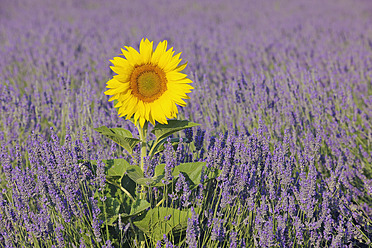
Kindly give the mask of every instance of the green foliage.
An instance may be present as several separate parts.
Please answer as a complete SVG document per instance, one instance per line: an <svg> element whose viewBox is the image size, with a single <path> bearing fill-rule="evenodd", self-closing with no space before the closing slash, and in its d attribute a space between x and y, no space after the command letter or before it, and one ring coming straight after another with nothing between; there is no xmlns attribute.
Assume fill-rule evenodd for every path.
<svg viewBox="0 0 372 248"><path fill-rule="evenodd" d="M152 205L147 201L142 199L138 199L137 197L136 201L134 201L131 207L130 216L133 216L138 214L150 207Z"/></svg>
<svg viewBox="0 0 372 248"><path fill-rule="evenodd" d="M183 163L175 167L172 171L172 175L174 179L174 180L178 178L180 173L183 173L186 178L188 179L191 184L191 186L194 186L200 184L201 180L201 174L204 167L204 173L207 174L209 179L215 178L218 177L221 171L217 169L211 169L207 170L206 163L207 162L191 162L189 163ZM164 172L165 164L159 164L155 169L155 176L152 178L158 178L164 176L165 170ZM154 184L156 185L151 185L154 186L159 186L159 184Z"/></svg>
<svg viewBox="0 0 372 248"><path fill-rule="evenodd" d="M182 209L177 209L164 205L164 198L160 198L156 202L150 203L146 199L142 199L140 194L136 190L137 185L141 185L149 190L154 187L157 187L159 191L167 190L168 193L174 192L172 187L167 187L162 181L165 172L164 168L165 164L159 164L155 169L155 175L150 178L146 178L140 167L136 165L130 165L125 159L112 159L103 161L106 166L106 186L104 191L105 201L99 201L99 206L102 212L99 217L105 220L102 224L103 229L107 224L110 228L111 235L117 236L114 230L118 224L119 214L123 224L131 222L136 231L128 234L134 237L149 239L149 242L155 242L163 239L163 235L171 234L179 240L184 240L188 217L192 217L190 208ZM172 170L173 182L176 182L181 172L187 179L191 189L200 184L201 180L202 171L206 172L206 162L194 162L192 163L184 163L177 166ZM220 172L219 170L208 171L209 178L218 176ZM96 161L91 161L92 166L96 166ZM94 197L99 198L99 194L97 191ZM194 211L199 212L198 207Z"/></svg>
<svg viewBox="0 0 372 248"><path fill-rule="evenodd" d="M161 140L165 138L166 138L172 134L185 129L200 125L201 124L194 123L187 120L168 120L168 124L159 124L161 123L156 124L152 131L151 131L157 138L157 140Z"/></svg>
<svg viewBox="0 0 372 248"><path fill-rule="evenodd" d="M168 120L168 124L159 124L161 123L156 124L152 131L151 131L157 138L152 144L151 148L149 153L150 157L154 156L158 151L163 150L162 145L166 141L169 136L177 132L182 130L200 125L201 124L194 123L187 120ZM176 139L175 138L172 142L172 143L177 141L178 142L180 140Z"/></svg>
<svg viewBox="0 0 372 248"><path fill-rule="evenodd" d="M149 186L164 186L162 185L164 184L160 183L162 178L165 176L163 175L161 175L150 178L145 178L143 174L143 171L138 167L140 166L130 166L127 171L127 175L135 182L140 185Z"/></svg>
<svg viewBox="0 0 372 248"><path fill-rule="evenodd" d="M180 210L172 208L162 207L151 208L145 215L138 219L133 222L137 227L147 235L152 238L156 240L162 240L164 234L167 235L172 231L172 234L175 236L179 235L186 230L187 226L187 221L192 215L190 209L184 210Z"/></svg>
<svg viewBox="0 0 372 248"><path fill-rule="evenodd" d="M117 179L117 178L121 179L124 175L127 169L130 165L125 159L112 159L108 160L104 160L103 162L106 164L107 174L106 178L111 179Z"/></svg>
<svg viewBox="0 0 372 248"><path fill-rule="evenodd" d="M189 183L190 190L193 190L201 183L202 173L207 174L209 179L213 179L220 174L220 170L208 169L205 162L183 163L173 168L172 173L173 179L170 184L164 184L163 180L165 176L165 164L160 164L155 167L155 175L152 177L145 177L144 173L139 165L131 165L124 159L111 159L102 161L105 163L106 182L107 183L102 196L107 200L99 203L102 212L100 216L104 220L102 228L107 228L113 237L117 237L119 218L121 218L121 223L132 223L132 231L128 231L131 240L136 240L140 242L148 242L152 243L163 239L163 235L169 235L170 234L180 242L184 242L186 231L188 218L192 216L190 208L177 209L170 206L168 200L164 195L180 193L175 191L174 184L182 173ZM169 120L167 125L157 123L151 132L156 136L156 140L148 141L146 145L150 149L149 153L150 157L164 150L164 144L169 136L181 130L199 125L189 121L173 120ZM134 138L129 131L121 128L108 128L104 126L93 129L125 148L131 154L133 154L133 148L141 141ZM162 196L148 200L142 192L152 192L155 186L158 192L161 192ZM175 149L176 149L180 140L179 138L169 139ZM95 197L97 198L101 197L97 191ZM97 161L90 161L95 166ZM144 131L139 126L139 132ZM194 211L199 212L198 207Z"/></svg>
<svg viewBox="0 0 372 248"><path fill-rule="evenodd" d="M132 155L133 151L133 149L140 141L139 139L133 138L132 134L128 130L121 128L107 128L106 126L102 126L98 128L94 128L94 130L109 138L121 146L126 150Z"/></svg>

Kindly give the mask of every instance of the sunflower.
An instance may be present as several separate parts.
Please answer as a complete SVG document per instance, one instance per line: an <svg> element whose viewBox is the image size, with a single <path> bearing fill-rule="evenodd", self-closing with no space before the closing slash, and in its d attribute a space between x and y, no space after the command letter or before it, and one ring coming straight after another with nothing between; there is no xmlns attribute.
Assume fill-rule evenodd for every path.
<svg viewBox="0 0 372 248"><path fill-rule="evenodd" d="M108 91L103 92L107 95L113 95L108 101L118 100L114 108L119 108L118 112L119 116L129 119L133 117L135 125L138 120L142 128L145 122L150 121L154 126L156 121L163 124L168 124L167 119L175 118L178 113L177 105L183 106L187 105L183 99L190 99L185 93L190 93L193 87L189 84L193 82L185 74L180 72L186 67L187 63L179 65L181 61L180 57L181 52L174 56L173 47L167 50L167 41L165 40L159 43L154 51L152 41L142 39L139 48L139 52L132 47L125 46L125 49L121 49L125 59L121 57L115 57L110 61L115 65L110 67L117 75L107 82Z"/></svg>

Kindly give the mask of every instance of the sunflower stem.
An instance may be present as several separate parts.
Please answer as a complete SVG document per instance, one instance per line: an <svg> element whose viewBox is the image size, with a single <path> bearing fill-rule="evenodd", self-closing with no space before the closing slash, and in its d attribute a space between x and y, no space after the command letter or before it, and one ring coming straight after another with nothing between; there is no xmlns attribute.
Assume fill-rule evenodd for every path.
<svg viewBox="0 0 372 248"><path fill-rule="evenodd" d="M140 165L141 170L145 173L144 170L144 160L147 155L147 136L148 122L147 120L142 128L139 122L138 121L137 126L139 133L141 145L140 143L141 150L141 154ZM144 193L143 195L144 187L142 184L141 189L140 198L143 199L145 198Z"/></svg>

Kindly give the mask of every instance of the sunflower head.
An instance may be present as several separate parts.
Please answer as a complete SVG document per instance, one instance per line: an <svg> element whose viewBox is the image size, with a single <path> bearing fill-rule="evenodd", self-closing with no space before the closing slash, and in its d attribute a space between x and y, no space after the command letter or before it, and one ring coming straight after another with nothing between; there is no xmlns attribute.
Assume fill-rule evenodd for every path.
<svg viewBox="0 0 372 248"><path fill-rule="evenodd" d="M110 67L117 75L107 82L108 91L103 92L107 95L112 95L109 101L117 100L116 108L119 108L119 116L125 116L127 120L133 117L135 123L139 122L142 128L146 120L150 121L154 126L156 121L163 124L167 124L167 118L175 118L178 113L177 105L183 106L187 105L183 99L190 99L185 93L190 93L193 87L189 84L193 82L181 71L186 67L187 63L179 65L181 61L180 57L181 53L174 55L173 47L167 50L167 41L165 40L159 43L155 50L153 50L153 43L148 40L142 39L140 43L139 52L132 47L126 47L122 51L122 55L126 58L118 57L114 57L111 61L114 65Z"/></svg>

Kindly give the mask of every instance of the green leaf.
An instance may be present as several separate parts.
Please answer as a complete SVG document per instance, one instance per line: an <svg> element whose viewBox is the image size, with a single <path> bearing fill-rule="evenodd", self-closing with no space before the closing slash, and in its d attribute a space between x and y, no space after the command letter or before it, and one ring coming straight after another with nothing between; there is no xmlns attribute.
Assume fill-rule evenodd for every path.
<svg viewBox="0 0 372 248"><path fill-rule="evenodd" d="M131 179L138 184L146 186L162 186L161 180L164 176L165 175L156 176L149 178L145 178L144 175L143 171L141 170L139 166L135 166L131 165L133 166L129 166L127 170L127 174L130 178Z"/></svg>
<svg viewBox="0 0 372 248"><path fill-rule="evenodd" d="M157 153L163 151L165 149L164 144L167 140L167 138L165 138L159 141L153 142L149 153L149 156L152 157ZM178 138L173 138L169 141L172 143L174 149L177 149L178 143L176 142L180 142L180 139Z"/></svg>
<svg viewBox="0 0 372 248"><path fill-rule="evenodd" d="M142 169L137 165L132 165L128 166L128 167L126 172L130 179L131 179L135 182L140 178L144 178L144 175Z"/></svg>
<svg viewBox="0 0 372 248"><path fill-rule="evenodd" d="M127 169L130 165L125 159L112 159L108 160L103 160L103 161L106 165L106 174L108 178L112 178L114 179L119 178L121 179L124 175Z"/></svg>
<svg viewBox="0 0 372 248"><path fill-rule="evenodd" d="M160 175L160 176L148 178L138 178L136 182L141 185L154 187L155 186L161 186L165 185L160 181L164 178L164 175Z"/></svg>
<svg viewBox="0 0 372 248"><path fill-rule="evenodd" d="M192 215L191 210L180 210L172 208L158 207L148 210L145 215L135 219L133 223L142 231L152 238L156 240L162 240L164 234L167 235L170 231L176 232L185 231L187 228L187 221ZM170 216L169 220L165 217ZM198 213L197 209L194 210Z"/></svg>
<svg viewBox="0 0 372 248"><path fill-rule="evenodd" d="M188 163L183 163L175 167L172 171L172 175L174 179L177 179L180 173L182 173L187 176L190 181L195 185L197 185L200 183L201 175L202 168L205 167L205 172L203 173L207 174L208 178L210 179L215 178L219 176L221 171L217 169L211 168L207 168L206 166L206 162L192 162ZM155 167L154 175L155 174L153 178L158 178L165 174L165 164L159 164L159 165ZM156 185L150 185L153 186L158 186L158 184L154 184Z"/></svg>
<svg viewBox="0 0 372 248"><path fill-rule="evenodd" d="M106 184L106 188L105 192L107 197L115 197L123 203L127 201L127 197L134 201L133 197L135 190L135 184L126 174L127 168L131 165L124 159L111 159L109 160L102 160L105 164L106 182L109 184ZM96 166L97 161L89 161ZM124 195L121 194L124 193Z"/></svg>
<svg viewBox="0 0 372 248"><path fill-rule="evenodd" d="M106 222L110 225L112 225L116 220L120 210L120 203L116 198L108 197L107 197L103 204L105 204L107 217ZM102 206L99 208L103 208ZM100 213L103 214L103 213L104 212ZM104 216L105 215L101 216L104 217Z"/></svg>
<svg viewBox="0 0 372 248"><path fill-rule="evenodd" d="M157 141L159 141L167 137L176 132L180 131L184 129L189 128L200 125L201 124L194 123L187 120L168 120L168 124L159 124L161 123L156 124L152 131L151 132L157 137Z"/></svg>
<svg viewBox="0 0 372 248"><path fill-rule="evenodd" d="M174 177L179 175L180 171L181 172L187 175L189 179L193 182L194 185L198 185L200 182L201 176L201 172L203 167L206 167L206 162L193 162L189 163L183 163L179 165L174 168L172 174Z"/></svg>
<svg viewBox="0 0 372 248"><path fill-rule="evenodd" d="M151 205L148 201L141 199L137 198L136 201L133 202L130 213L130 216L133 216L138 214L150 207Z"/></svg>
<svg viewBox="0 0 372 248"><path fill-rule="evenodd" d="M121 146L125 149L132 155L133 151L133 149L140 141L139 139L133 138L131 132L125 129L121 128L107 128L106 126L102 126L98 128L94 128L94 130L109 138Z"/></svg>
<svg viewBox="0 0 372 248"><path fill-rule="evenodd" d="M154 174L155 176L164 175L165 171L165 164L160 164L156 166L155 169Z"/></svg>

